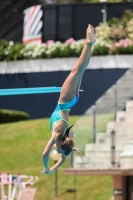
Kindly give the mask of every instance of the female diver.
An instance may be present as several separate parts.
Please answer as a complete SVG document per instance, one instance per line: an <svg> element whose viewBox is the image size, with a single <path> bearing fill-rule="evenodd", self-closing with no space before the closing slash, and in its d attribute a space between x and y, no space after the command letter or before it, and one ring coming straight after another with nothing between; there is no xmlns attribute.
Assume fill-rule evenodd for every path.
<svg viewBox="0 0 133 200"><path fill-rule="evenodd" d="M82 52L79 58L77 63L72 70L69 75L66 79L62 87L58 103L54 111L51 116L50 123L50 127L52 134L52 135L45 148L43 152L43 156L44 170L40 173L45 173L49 175L53 172L57 170L64 162L67 155L68 155L73 151L77 151L75 152L79 153L74 147L74 141L72 137L70 137L69 132L72 126L70 128L69 125L69 113L71 108L78 102L79 96L79 91L83 74L89 63L90 58L91 54L92 45L94 44L96 40L94 36L94 30L93 26L89 24L87 29L86 32L86 38L84 47ZM61 154L61 158L60 159L54 166L50 168L48 167L49 155L49 154L52 147L53 145L57 152Z"/></svg>

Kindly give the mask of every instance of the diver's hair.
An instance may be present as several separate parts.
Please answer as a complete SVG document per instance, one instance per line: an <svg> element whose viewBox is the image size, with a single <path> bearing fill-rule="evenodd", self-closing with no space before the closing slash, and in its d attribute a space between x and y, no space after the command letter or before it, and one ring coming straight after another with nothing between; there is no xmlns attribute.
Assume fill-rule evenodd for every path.
<svg viewBox="0 0 133 200"><path fill-rule="evenodd" d="M83 161L83 158L78 150L75 148L73 147L75 146L73 138L70 136L70 130L73 126L73 125L69 127L66 131L64 136L61 140L61 147L64 151L66 156L68 155L73 151L77 152L81 157Z"/></svg>
<svg viewBox="0 0 133 200"><path fill-rule="evenodd" d="M75 148L73 148L72 151L74 151L78 153L82 159L84 161L82 156L79 151Z"/></svg>
<svg viewBox="0 0 133 200"><path fill-rule="evenodd" d="M70 154L74 146L75 146L73 138L70 136L70 130L73 126L74 125L71 126L66 130L64 135L62 139L61 137L61 147L64 151L66 156Z"/></svg>
<svg viewBox="0 0 133 200"><path fill-rule="evenodd" d="M65 136L70 136L70 130L74 125L70 126L65 132Z"/></svg>

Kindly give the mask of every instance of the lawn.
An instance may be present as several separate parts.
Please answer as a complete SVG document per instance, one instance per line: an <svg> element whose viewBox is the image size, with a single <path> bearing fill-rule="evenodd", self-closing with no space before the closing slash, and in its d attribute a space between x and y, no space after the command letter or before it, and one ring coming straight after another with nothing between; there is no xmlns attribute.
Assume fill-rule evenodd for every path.
<svg viewBox="0 0 133 200"><path fill-rule="evenodd" d="M35 200L56 200L54 199L63 200L82 200L80 199L87 200L109 200L112 194L112 182L111 177L104 177L100 176L96 177L97 176L92 177L88 176L84 177L80 176L77 177L76 194L76 199L74 192L74 176L66 176L63 172L63 168L68 168L68 159L62 167L58 171L59 176L58 181L58 197L54 198L54 174L48 176L44 174L40 174L40 172L43 168L42 157L42 152L50 136L49 125L49 119L35 119L37 120L32 120L13 123L9 123L0 125L0 172L7 172L13 174L18 174L34 175L39 177L39 181L33 186L37 188L37 192L35 196ZM80 118L78 116L74 116L69 119L72 125ZM106 125L105 120L107 123L112 116L108 117L104 116L104 124L101 130L105 130ZM101 121L99 118L98 126L98 130L101 126ZM88 120L89 127L93 124ZM54 163L51 159L49 165L51 165Z"/></svg>

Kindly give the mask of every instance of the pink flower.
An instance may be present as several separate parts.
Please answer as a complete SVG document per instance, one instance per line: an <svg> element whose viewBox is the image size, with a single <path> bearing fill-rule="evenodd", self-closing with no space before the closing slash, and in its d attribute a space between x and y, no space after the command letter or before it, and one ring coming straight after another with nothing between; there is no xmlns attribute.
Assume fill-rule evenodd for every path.
<svg viewBox="0 0 133 200"><path fill-rule="evenodd" d="M52 40L48 40L46 44L48 45L46 46L50 46L54 44L55 42Z"/></svg>
<svg viewBox="0 0 133 200"><path fill-rule="evenodd" d="M70 39L66 40L64 44L67 46L73 42L74 42L76 41L72 38L68 38Z"/></svg>
<svg viewBox="0 0 133 200"><path fill-rule="evenodd" d="M120 46L124 47L128 47L129 45L133 45L133 42L127 39L122 39L117 42L113 43L110 47L111 50L112 48L112 50L117 48L118 47L122 47Z"/></svg>
<svg viewBox="0 0 133 200"><path fill-rule="evenodd" d="M115 44L112 44L110 47L111 50L114 50L115 48Z"/></svg>
<svg viewBox="0 0 133 200"><path fill-rule="evenodd" d="M133 44L132 41L131 41L127 39L121 39L119 42L121 46L125 46L126 47Z"/></svg>
<svg viewBox="0 0 133 200"><path fill-rule="evenodd" d="M115 45L117 47L121 46L122 45L118 42L116 42Z"/></svg>

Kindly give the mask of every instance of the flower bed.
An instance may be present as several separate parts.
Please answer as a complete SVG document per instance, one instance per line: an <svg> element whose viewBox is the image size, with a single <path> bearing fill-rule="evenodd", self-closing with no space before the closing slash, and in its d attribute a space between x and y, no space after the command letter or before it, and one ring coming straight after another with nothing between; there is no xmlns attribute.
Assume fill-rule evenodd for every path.
<svg viewBox="0 0 133 200"><path fill-rule="evenodd" d="M52 58L56 58L79 57L81 53L85 43L85 39L83 39L76 41L72 38L70 38L63 43L59 41L55 42L52 40L47 41L47 43L44 43L38 46L39 45L31 44L26 44L26 45L19 43L14 44L12 41L8 42L4 40L0 40L0 61L22 60L41 59ZM99 25L99 26L95 28L96 32L96 38L98 38L96 43L93 47L92 54L92 56L106 55L127 54L133 54L133 12L130 10L126 10L123 15L121 19L113 18L106 23L103 23Z"/></svg>
<svg viewBox="0 0 133 200"><path fill-rule="evenodd" d="M14 44L13 42L9 42L7 47L5 47L1 48L0 53L0 60L3 61L22 60L27 60L45 58L43 59L50 58L61 58L66 57L64 58L71 57L79 57L82 51L85 41L84 39L77 41L73 41L70 43L66 45L65 43L57 42L53 42L53 43L49 45L46 43L39 46L38 46L34 44L25 44L27 45L19 44ZM107 55L126 54L133 54L133 41L132 41L128 39L124 39L119 41L111 44L107 42L101 40L97 40L97 42L94 46L92 52L92 56Z"/></svg>
<svg viewBox="0 0 133 200"><path fill-rule="evenodd" d="M74 39L70 38L69 40L64 43L62 43L58 41L57 42L51 41L47 41L47 43L44 43L40 45L30 44L30 43L25 45L23 44L14 44L11 40L9 43L6 41L0 41L0 60L10 61L13 60L21 60L25 59L27 60L31 59L50 58L54 58L59 57L57 58L64 57L77 57L80 55L84 45L84 38L83 40L75 41Z"/></svg>

